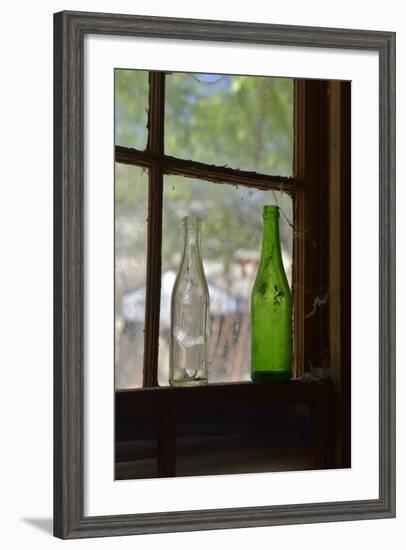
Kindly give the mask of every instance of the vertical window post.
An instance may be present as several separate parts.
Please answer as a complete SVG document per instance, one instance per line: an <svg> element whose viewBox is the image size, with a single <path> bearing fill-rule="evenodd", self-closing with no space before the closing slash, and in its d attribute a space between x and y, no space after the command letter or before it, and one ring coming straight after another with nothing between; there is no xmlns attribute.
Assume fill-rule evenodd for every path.
<svg viewBox="0 0 406 550"><path fill-rule="evenodd" d="M153 155L154 160L149 171L148 231L146 303L144 351L143 386L148 387L158 386L158 358L159 336L161 273L162 214L163 178L163 166L162 159L164 152L164 120L165 98L165 72L150 72L149 87L149 98L148 137L147 152Z"/></svg>

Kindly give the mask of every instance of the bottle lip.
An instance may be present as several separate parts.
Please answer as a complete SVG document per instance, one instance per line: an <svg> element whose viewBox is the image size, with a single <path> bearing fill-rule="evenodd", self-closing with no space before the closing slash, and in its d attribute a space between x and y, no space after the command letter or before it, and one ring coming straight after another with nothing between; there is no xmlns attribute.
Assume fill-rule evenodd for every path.
<svg viewBox="0 0 406 550"><path fill-rule="evenodd" d="M200 224L202 220L201 219L199 216L195 215L191 215L183 217L182 221L184 225L195 225Z"/></svg>
<svg viewBox="0 0 406 550"><path fill-rule="evenodd" d="M279 206L275 205L265 205L263 208L263 215L264 217L270 215L279 215Z"/></svg>

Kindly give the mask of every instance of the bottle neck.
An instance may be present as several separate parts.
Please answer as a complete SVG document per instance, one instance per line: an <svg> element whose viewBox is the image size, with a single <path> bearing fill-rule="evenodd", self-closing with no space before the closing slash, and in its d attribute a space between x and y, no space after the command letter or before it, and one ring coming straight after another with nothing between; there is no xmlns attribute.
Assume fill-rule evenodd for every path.
<svg viewBox="0 0 406 550"><path fill-rule="evenodd" d="M198 224L194 225L188 224L186 223L184 226L184 252L194 250L200 251L200 228Z"/></svg>
<svg viewBox="0 0 406 550"><path fill-rule="evenodd" d="M263 234L260 265L269 264L269 263L278 264L282 261L279 228L279 213L269 214L264 216Z"/></svg>
<svg viewBox="0 0 406 550"><path fill-rule="evenodd" d="M198 248L200 247L200 229L198 225L195 225L185 224L184 229L184 242L185 248L187 247L194 246Z"/></svg>
<svg viewBox="0 0 406 550"><path fill-rule="evenodd" d="M184 221L184 247L182 264L189 274L202 270L202 266L200 250L200 223L193 220L192 222Z"/></svg>

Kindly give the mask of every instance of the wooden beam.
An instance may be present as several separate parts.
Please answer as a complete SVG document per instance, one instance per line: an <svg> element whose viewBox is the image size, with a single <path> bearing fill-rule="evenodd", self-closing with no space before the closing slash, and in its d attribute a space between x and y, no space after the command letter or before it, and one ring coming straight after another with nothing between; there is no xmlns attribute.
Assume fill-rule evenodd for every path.
<svg viewBox="0 0 406 550"><path fill-rule="evenodd" d="M350 82L331 81L329 85L330 137L330 148L329 152L330 162L330 225L329 238L330 244L329 267L330 305L330 360L335 402L335 424L336 428L335 461L337 467L351 467L351 400L350 396L351 380L351 289L351 206L350 202L351 194L350 175L351 129Z"/></svg>
<svg viewBox="0 0 406 550"><path fill-rule="evenodd" d="M304 268L305 254L304 237L305 193L296 193L293 198L294 202L293 207L294 211L293 230L292 292L293 296L293 331L294 353L293 364L294 376L298 378L302 376L304 372L304 280ZM294 80L294 177L301 182L304 178L305 148L304 149L305 139L304 127L305 119L305 86L303 80Z"/></svg>
<svg viewBox="0 0 406 550"><path fill-rule="evenodd" d="M135 149L117 145L115 147L115 162L132 165L139 166L147 168L151 168L154 163L157 159L152 153L147 150L143 151Z"/></svg>
<svg viewBox="0 0 406 550"><path fill-rule="evenodd" d="M331 384L329 380L313 381L292 380L287 382L269 383L246 382L227 384L214 384L192 387L159 387L116 391L116 462L157 457L157 477L168 477L176 475L176 443L178 431L177 420L197 413L203 418L211 419L204 429L206 436L219 434L214 417L221 418L224 413L251 409L261 415L263 411L274 406L288 406L300 404L309 406L311 413L313 459L315 468L322 468L328 465L326 458L330 455L331 427L329 422L331 403ZM120 450L120 444L138 441L134 431L134 425L143 426L150 436L142 435L153 445L138 454L137 446L124 446L124 455ZM224 434L235 432L223 427ZM254 436L256 426L248 430ZM193 435L195 427L191 426L189 435ZM155 453L154 440L157 445Z"/></svg>
<svg viewBox="0 0 406 550"><path fill-rule="evenodd" d="M303 84L304 88L304 126L303 162L305 195L304 200L304 218L301 236L304 248L304 320L304 371L313 368L327 368L329 364L329 280L328 276L329 264L329 187L328 183L329 175L328 155L329 151L328 80L305 80Z"/></svg>
<svg viewBox="0 0 406 550"><path fill-rule="evenodd" d="M164 169L167 174L175 175L204 180L216 183L225 183L233 185L240 185L259 189L268 190L272 189L284 191L291 193L297 191L302 182L293 178L271 175L259 174L255 172L231 169L233 168L210 165L193 161L179 159L167 156L164 159Z"/></svg>
<svg viewBox="0 0 406 550"><path fill-rule="evenodd" d="M257 407L274 405L301 404L310 404L318 400L322 394L329 391L329 381L312 381L292 380L290 381L273 383L269 382L244 382L225 384L209 384L204 386L188 387L163 387L123 390L116 391L116 417L118 421L135 417L157 415L166 411L176 412L225 410L235 407Z"/></svg>
<svg viewBox="0 0 406 550"><path fill-rule="evenodd" d="M158 361L160 306L161 278L162 213L163 179L163 169L162 162L158 159L163 155L164 141L165 77L164 72L150 72L149 114L148 125L149 132L148 137L147 151L157 159L150 167L149 172L148 230L147 259L145 328L143 383L144 387L152 387L158 385Z"/></svg>
<svg viewBox="0 0 406 550"><path fill-rule="evenodd" d="M341 276L340 267L340 252L341 240L340 223L341 219L340 214L341 207L340 192L341 166L341 85L339 81L330 81L329 86L330 112L330 203L329 207L330 213L330 225L331 229L329 233L330 247L329 269L330 287L330 350L332 378L337 388L341 385L341 306L340 291L341 285L340 280Z"/></svg>
<svg viewBox="0 0 406 550"><path fill-rule="evenodd" d="M224 183L234 185L240 185L265 190L274 189L294 193L299 190L303 182L300 178L261 174L254 172L234 169L229 167L212 165L178 158L165 155L157 155L149 151L141 151L116 145L115 152L115 158L116 162L146 167L147 168L152 167L157 161L161 163L164 174L173 175L177 175L189 178L199 179L216 183Z"/></svg>

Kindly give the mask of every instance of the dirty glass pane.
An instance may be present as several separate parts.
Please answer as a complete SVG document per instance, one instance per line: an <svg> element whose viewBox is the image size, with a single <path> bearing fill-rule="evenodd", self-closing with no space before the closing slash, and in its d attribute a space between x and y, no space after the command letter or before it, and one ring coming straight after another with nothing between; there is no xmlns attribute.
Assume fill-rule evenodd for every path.
<svg viewBox="0 0 406 550"><path fill-rule="evenodd" d="M115 69L115 145L119 145L144 150L146 147L148 135L147 129L148 115L148 98L149 90L148 71L144 71L121 69Z"/></svg>
<svg viewBox="0 0 406 550"><path fill-rule="evenodd" d="M275 175L291 176L293 161L293 80L281 78L207 74L195 74L173 73L166 76L165 152L169 155L221 166L226 165L233 168Z"/></svg>
<svg viewBox="0 0 406 550"><path fill-rule="evenodd" d="M202 219L201 244L204 268L209 287L211 323L209 355L209 382L224 382L250 380L250 297L258 266L262 236L262 207L267 204L277 204L281 207L280 228L284 266L289 282L291 282L292 258L292 199L285 193L270 190L265 191L239 186L212 183L173 176L166 176L164 184L163 214L162 271L159 360L159 385L168 385L170 320L170 297L182 254L183 236L182 217L194 213Z"/></svg>
<svg viewBox="0 0 406 550"><path fill-rule="evenodd" d="M115 385L117 389L142 386L142 380L144 341L146 269L147 226L148 175L146 171L139 167L116 163L115 170Z"/></svg>

